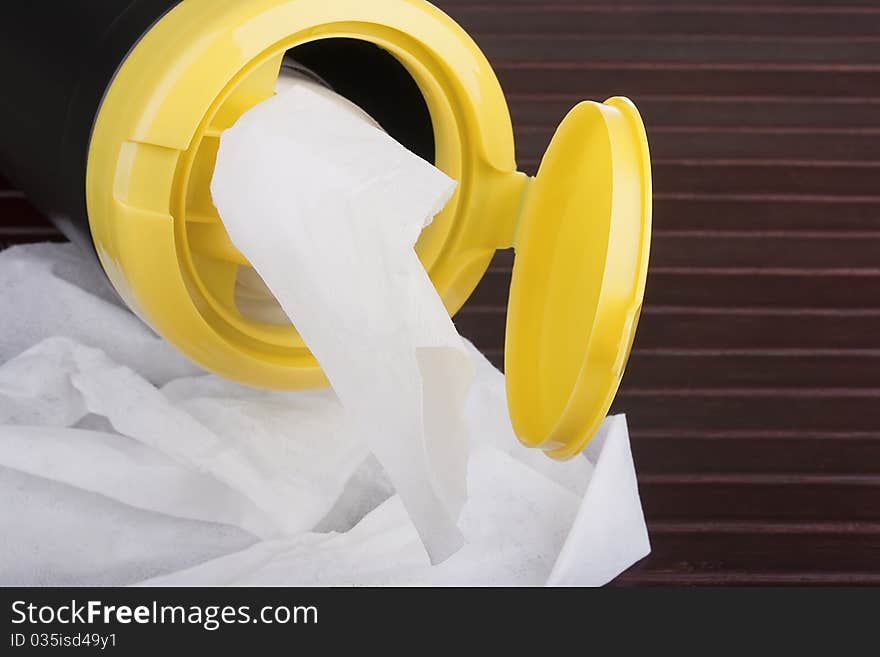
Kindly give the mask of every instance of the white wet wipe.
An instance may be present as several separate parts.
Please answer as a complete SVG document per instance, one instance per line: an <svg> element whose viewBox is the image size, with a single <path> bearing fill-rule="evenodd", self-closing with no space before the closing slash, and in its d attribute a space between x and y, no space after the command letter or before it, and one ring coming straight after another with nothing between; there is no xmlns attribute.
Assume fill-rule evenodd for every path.
<svg viewBox="0 0 880 657"><path fill-rule="evenodd" d="M390 583L406 585L596 585L608 582L650 551L624 417L609 418L584 454L560 464L518 444L510 425L503 376L468 343L465 356L477 375L465 404L465 418L475 449L468 470L469 497L459 521L467 546L439 566L431 566L415 527L383 468L368 452L332 391L292 392L256 391L201 372L112 299L94 262L70 244L17 246L0 254L0 464L0 585L124 585L138 582L176 584L360 585Z"/></svg>
<svg viewBox="0 0 880 657"><path fill-rule="evenodd" d="M462 547L464 538L456 524L466 499L467 435L463 408L474 372L464 346L413 247L421 231L443 207L455 189L455 182L329 95L297 85L250 110L222 137L212 185L213 198L231 238L261 276L320 363L346 411L353 432L358 433L383 466L414 523L433 563L442 562Z"/></svg>
<svg viewBox="0 0 880 657"><path fill-rule="evenodd" d="M254 391L207 376L177 379L160 391L132 369L116 364L102 352L60 337L43 342L0 367L0 423L0 465L93 491L140 508L193 519L232 524L264 539L310 530L332 509L350 477L366 459L366 449L348 427L341 407L330 390L296 394ZM107 419L103 432L82 430L85 420L96 415Z"/></svg>
<svg viewBox="0 0 880 657"><path fill-rule="evenodd" d="M35 244L7 249L0 254L0 362L5 362L45 339L63 336L85 345L100 348L118 363L134 368L146 379L159 385L178 377L200 373L201 369L183 356L171 345L159 337L119 301L93 257L89 258L71 245Z"/></svg>
<svg viewBox="0 0 880 657"><path fill-rule="evenodd" d="M262 543L176 573L143 582L149 586L602 586L651 551L636 490L625 418L615 416L604 424L593 462L582 454L574 459L570 470L555 480L493 446L477 440L469 468L470 496L462 514L461 525L468 542L462 550L440 565L431 565L401 502L397 495L380 505L351 530L344 533L311 533ZM586 494L583 498L566 487L572 471L577 468L597 474L585 479Z"/></svg>
<svg viewBox="0 0 880 657"><path fill-rule="evenodd" d="M467 405L467 420L476 445L469 469L470 496L460 522L468 545L440 566L431 566L414 526L376 461L364 458L352 475L345 468L363 456L363 449L322 439L331 436L342 409L322 393L279 393L251 390L208 375L175 380L158 391L132 371L114 364L100 352L63 339L44 342L0 368L0 380L12 388L10 373L21 372L24 363L44 372L54 369L45 390L26 382L13 398L0 395L9 408L42 406L49 410L42 425L3 425L0 434L0 584L127 584L150 578L148 584L187 585L520 585L600 585L610 580L650 551L623 417L609 418L586 454L559 465L517 444L509 427L502 377L472 346L467 349L478 375ZM266 464L265 480L304 530L260 542L256 536L273 527L272 513L284 505L261 509L254 501L248 471L252 457ZM221 479L184 455L200 453L204 432L184 430L227 405L229 426L220 431L221 417L212 424L218 447L243 466ZM322 495L307 491L285 497L274 481L306 471ZM262 434L249 455L240 442L245 428ZM134 438L116 432L109 421L102 430L96 412L106 414ZM277 453L293 442L291 457L279 462L257 456ZM122 368L125 378L106 374ZM103 396L100 406L85 397ZM64 377L78 385L59 386ZM152 438L153 431L169 439Z"/></svg>
<svg viewBox="0 0 880 657"><path fill-rule="evenodd" d="M109 497L51 479L52 473L36 476L0 465L0 586L114 586L134 584L147 578L174 572L250 546L257 540L250 534L230 525L193 520L137 508Z"/></svg>

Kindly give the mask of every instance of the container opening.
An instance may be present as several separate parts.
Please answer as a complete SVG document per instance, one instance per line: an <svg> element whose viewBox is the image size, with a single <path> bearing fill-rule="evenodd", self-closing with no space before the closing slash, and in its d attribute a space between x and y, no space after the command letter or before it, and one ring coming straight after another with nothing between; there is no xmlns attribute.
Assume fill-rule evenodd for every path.
<svg viewBox="0 0 880 657"><path fill-rule="evenodd" d="M416 82L397 58L373 43L357 39L334 38L319 40L298 46L288 51L285 60L296 67L299 72L307 75L358 106L373 119L391 136L410 150L431 163L435 163L435 143L434 130L428 106ZM271 292L256 271L246 266L239 266L236 278L233 301L242 317L262 324L280 326L289 325L289 320Z"/></svg>
<svg viewBox="0 0 880 657"><path fill-rule="evenodd" d="M435 163L435 150L434 131L429 108L419 87L408 71L393 55L371 42L346 38L330 38L303 44L288 51L287 57L315 74L335 92L357 105L378 122L387 133L410 150L431 163Z"/></svg>

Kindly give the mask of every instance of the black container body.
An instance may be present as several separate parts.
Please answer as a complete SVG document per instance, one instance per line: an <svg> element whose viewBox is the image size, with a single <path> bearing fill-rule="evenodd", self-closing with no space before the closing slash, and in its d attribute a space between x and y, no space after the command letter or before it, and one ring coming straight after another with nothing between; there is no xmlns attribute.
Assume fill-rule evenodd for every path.
<svg viewBox="0 0 880 657"><path fill-rule="evenodd" d="M157 21L183 0L26 0L8 3L0 14L0 78L4 87L0 100L0 172L22 191L68 238L93 250L86 205L86 173L91 134L105 93L128 54ZM293 48L289 56L324 80L333 89L362 107L392 136L428 161L434 161L435 147L430 111L416 83L394 56L371 43L350 39L330 39Z"/></svg>
<svg viewBox="0 0 880 657"><path fill-rule="evenodd" d="M24 192L34 204L72 241L91 244L86 208L85 183L90 138L101 102L117 70L133 47L158 19L180 0L23 0L4 2L0 15L0 77L3 87L0 97L0 172Z"/></svg>

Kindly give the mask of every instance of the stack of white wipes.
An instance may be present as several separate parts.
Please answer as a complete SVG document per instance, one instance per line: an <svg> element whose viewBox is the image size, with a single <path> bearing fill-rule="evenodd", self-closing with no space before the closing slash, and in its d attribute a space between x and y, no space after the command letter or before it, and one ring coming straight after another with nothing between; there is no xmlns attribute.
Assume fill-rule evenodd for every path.
<svg viewBox="0 0 880 657"><path fill-rule="evenodd" d="M72 244L13 247L0 255L0 585L223 584L602 585L650 552L624 418L610 418L585 455L560 464L518 445L508 421L503 376L469 345L467 351L477 373L465 408L472 444L468 481L470 495L460 522L466 547L439 566L432 566L416 532L384 474L358 437L341 432L343 411L332 392L284 393L251 390L202 373L113 300L97 267Z"/></svg>
<svg viewBox="0 0 880 657"><path fill-rule="evenodd" d="M0 470L0 584L326 585L601 585L649 552L624 417L608 419L586 454L560 464L519 445L509 425L503 376L459 336L412 248L421 230L450 197L455 183L327 94L296 86L247 113L222 139L212 192L233 241L246 255L328 373L334 390L289 393L252 390L200 372L116 303L93 262L70 246L34 245L0 252Z"/></svg>

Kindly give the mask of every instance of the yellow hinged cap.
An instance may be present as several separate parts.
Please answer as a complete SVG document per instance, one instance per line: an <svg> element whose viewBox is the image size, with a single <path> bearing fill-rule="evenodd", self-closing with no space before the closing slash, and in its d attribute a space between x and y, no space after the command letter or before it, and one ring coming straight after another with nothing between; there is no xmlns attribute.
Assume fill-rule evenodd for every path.
<svg viewBox="0 0 880 657"><path fill-rule="evenodd" d="M617 392L632 345L645 290L651 233L651 177L649 152L643 123L634 105L626 98L613 98L604 103L582 102L561 123L527 192L515 240L516 251L507 322L505 354L508 399L514 431L526 446L541 448L557 459L574 456L585 447L604 419Z"/></svg>
<svg viewBox="0 0 880 657"><path fill-rule="evenodd" d="M126 303L160 334L205 368L239 383L268 388L301 389L327 385L322 370L292 325L261 321L242 313L234 297L240 268L248 263L230 242L208 191L220 136L244 112L272 95L284 57L309 43L361 40L390 55L418 88L429 113L435 146L434 164L460 183L451 201L422 235L416 250L451 315L456 313L475 289L498 248L516 247L506 341L507 388L513 427L522 441L559 459L577 454L594 434L614 399L632 342L644 292L650 239L651 185L647 139L637 110L625 98L578 105L561 124L533 181L516 171L512 127L506 100L491 65L467 33L442 12L423 0L252 0L186 0L163 16L131 51L108 90L95 123L87 167L86 194L92 238L107 275Z"/></svg>

